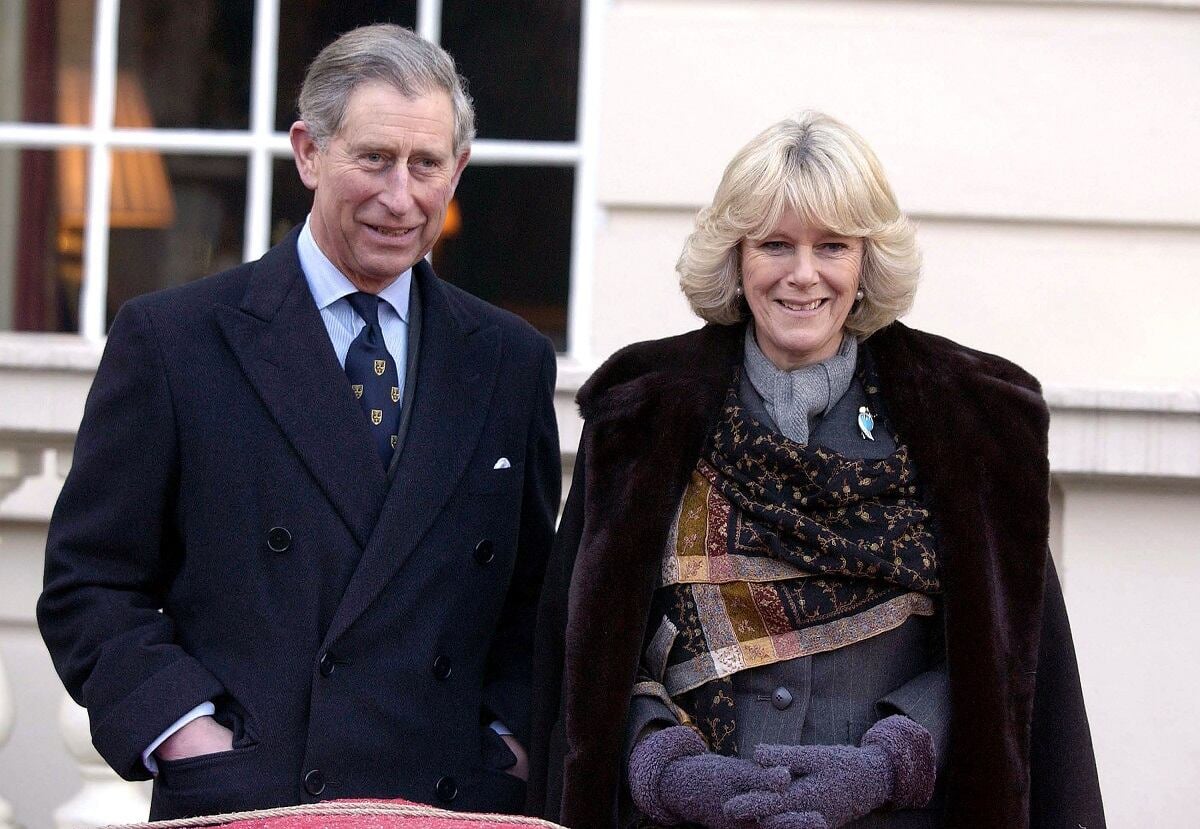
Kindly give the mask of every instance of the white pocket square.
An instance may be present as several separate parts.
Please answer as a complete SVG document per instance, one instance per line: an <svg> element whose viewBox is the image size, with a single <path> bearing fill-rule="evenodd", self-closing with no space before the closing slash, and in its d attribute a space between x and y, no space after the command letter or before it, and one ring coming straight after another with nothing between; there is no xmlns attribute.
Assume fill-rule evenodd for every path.
<svg viewBox="0 0 1200 829"><path fill-rule="evenodd" d="M506 469L511 468L511 464L509 460L505 457L500 457L495 463L493 469Z"/></svg>

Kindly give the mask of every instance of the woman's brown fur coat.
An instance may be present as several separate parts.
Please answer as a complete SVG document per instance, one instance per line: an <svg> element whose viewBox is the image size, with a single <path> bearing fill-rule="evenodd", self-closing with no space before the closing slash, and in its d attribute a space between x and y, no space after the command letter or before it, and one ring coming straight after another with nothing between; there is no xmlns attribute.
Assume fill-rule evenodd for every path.
<svg viewBox="0 0 1200 829"><path fill-rule="evenodd" d="M952 717L945 820L946 827L1102 829L1104 817L1074 651L1060 589L1047 546L1049 522L1047 440L1048 413L1036 380L1008 361L896 323L868 338L894 430L908 444L932 514L941 557ZM648 611L674 510L742 359L743 326L710 326L681 336L629 346L610 359L581 389L578 400L585 422L574 478L547 575L539 620L530 801L532 810L575 829L607 829L617 824L624 728Z"/></svg>

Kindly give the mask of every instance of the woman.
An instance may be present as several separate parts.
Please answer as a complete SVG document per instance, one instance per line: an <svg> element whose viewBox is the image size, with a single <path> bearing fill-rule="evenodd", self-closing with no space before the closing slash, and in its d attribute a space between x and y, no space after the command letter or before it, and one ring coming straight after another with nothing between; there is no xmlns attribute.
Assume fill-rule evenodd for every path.
<svg viewBox="0 0 1200 829"><path fill-rule="evenodd" d="M678 265L683 291L706 327L681 336L630 346L604 364L578 394L585 427L540 611L532 802L544 815L576 829L642 823L795 829L855 827L1103 827L1104 821L1091 744L1062 597L1048 549L1047 411L1036 380L1013 364L895 322L911 305L920 264L912 226L899 209L877 159L858 135L833 119L810 112L767 128L731 160L711 206L701 212Z"/></svg>

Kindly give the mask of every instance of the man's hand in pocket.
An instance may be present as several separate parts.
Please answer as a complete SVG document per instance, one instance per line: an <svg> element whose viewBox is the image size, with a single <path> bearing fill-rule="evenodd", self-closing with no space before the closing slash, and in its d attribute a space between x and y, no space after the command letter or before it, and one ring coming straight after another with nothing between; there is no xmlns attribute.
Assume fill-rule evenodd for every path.
<svg viewBox="0 0 1200 829"><path fill-rule="evenodd" d="M515 737L511 735L499 735L516 758L516 763L503 771L524 781L528 782L529 770L527 752Z"/></svg>
<svg viewBox="0 0 1200 829"><path fill-rule="evenodd" d="M154 752L159 760L170 761L233 750L233 733L210 716L201 716L189 722L165 740Z"/></svg>

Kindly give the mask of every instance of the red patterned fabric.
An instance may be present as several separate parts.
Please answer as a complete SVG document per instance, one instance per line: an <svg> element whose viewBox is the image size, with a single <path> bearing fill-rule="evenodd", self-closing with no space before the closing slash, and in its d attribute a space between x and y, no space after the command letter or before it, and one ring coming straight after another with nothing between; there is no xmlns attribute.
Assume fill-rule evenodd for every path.
<svg viewBox="0 0 1200 829"><path fill-rule="evenodd" d="M510 815L452 812L400 799L383 800L347 799L267 810L164 821L108 828L113 829L187 829L203 827L219 827L223 829L512 829L523 826L532 829L563 829L556 824L534 818Z"/></svg>

